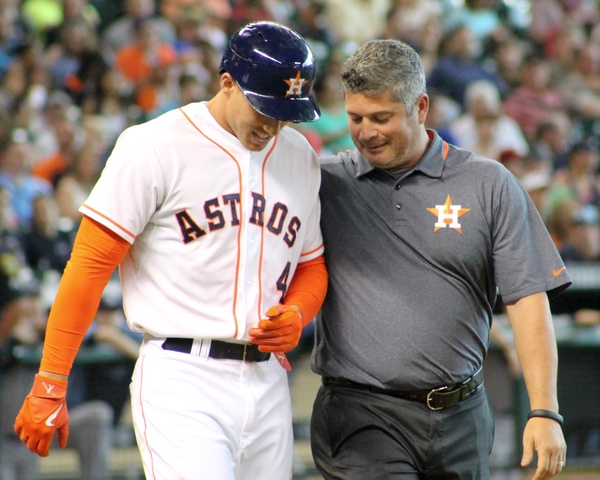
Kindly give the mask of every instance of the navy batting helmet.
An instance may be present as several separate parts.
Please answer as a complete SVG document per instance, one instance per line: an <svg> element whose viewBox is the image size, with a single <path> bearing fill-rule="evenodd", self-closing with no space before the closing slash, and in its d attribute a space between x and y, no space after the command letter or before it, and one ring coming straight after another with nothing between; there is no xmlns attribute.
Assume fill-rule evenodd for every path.
<svg viewBox="0 0 600 480"><path fill-rule="evenodd" d="M251 23L237 31L231 38L223 56L220 67L220 73L229 72L236 82L253 108L263 115L282 121L303 122L318 120L320 114L320 110L312 94L312 89L316 74L316 64L312 53L305 41L299 34L280 24L265 21Z"/></svg>

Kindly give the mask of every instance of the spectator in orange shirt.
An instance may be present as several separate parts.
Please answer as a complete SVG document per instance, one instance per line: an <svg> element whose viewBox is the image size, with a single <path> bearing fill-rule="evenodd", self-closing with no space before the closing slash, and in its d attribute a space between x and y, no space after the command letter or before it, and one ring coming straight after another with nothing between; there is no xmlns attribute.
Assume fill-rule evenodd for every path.
<svg viewBox="0 0 600 480"><path fill-rule="evenodd" d="M137 88L144 84L149 79L154 68L158 66L168 66L176 60L176 52L173 46L162 42L157 31L149 19L140 19L135 22L136 41L119 49L116 54L115 63L125 80L129 82L133 88Z"/></svg>
<svg viewBox="0 0 600 480"><path fill-rule="evenodd" d="M53 126L58 147L55 152L43 158L32 167L31 173L38 178L42 178L55 185L59 178L71 164L74 155L81 137L78 134L77 126L73 119L69 118L68 114L64 114L57 120Z"/></svg>

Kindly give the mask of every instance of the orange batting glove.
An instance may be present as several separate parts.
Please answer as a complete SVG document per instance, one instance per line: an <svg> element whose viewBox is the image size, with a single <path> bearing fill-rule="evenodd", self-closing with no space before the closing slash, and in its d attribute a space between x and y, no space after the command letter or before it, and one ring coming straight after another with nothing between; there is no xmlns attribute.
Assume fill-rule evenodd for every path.
<svg viewBox="0 0 600 480"><path fill-rule="evenodd" d="M60 448L65 448L67 444L68 432L68 413L65 399L68 381L64 380L50 379L37 373L34 380L32 390L26 398L20 411L15 420L14 428L21 441L26 444L30 451L44 457L48 456L50 447L54 433L58 429L58 439Z"/></svg>
<svg viewBox="0 0 600 480"><path fill-rule="evenodd" d="M300 339L303 327L303 321L300 309L295 306L277 305L268 309L266 313L267 319L262 319L259 323L258 328L253 328L249 330L249 341L259 346L259 350L263 352L287 352L296 347Z"/></svg>

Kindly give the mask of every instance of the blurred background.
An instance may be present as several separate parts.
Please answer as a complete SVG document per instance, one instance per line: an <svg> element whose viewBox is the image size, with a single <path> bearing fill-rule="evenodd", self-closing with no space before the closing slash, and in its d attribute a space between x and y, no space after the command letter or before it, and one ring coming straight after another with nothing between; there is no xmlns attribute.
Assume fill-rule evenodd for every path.
<svg viewBox="0 0 600 480"><path fill-rule="evenodd" d="M558 388L568 448L567 467L560 478L600 478L600 152L600 4L595 0L0 0L0 480L75 479L94 480L143 478L130 421L128 386L140 339L128 330L121 307L120 288L116 274L106 289L100 309L75 363L68 399L71 419L70 446L41 459L28 453L11 428L38 366L47 316L80 220L78 209L96 181L117 137L124 129L191 102L210 99L218 87L218 65L229 35L251 20L275 20L300 32L311 45L319 66L314 90L323 112L319 122L292 126L302 132L321 156L352 148L338 78L342 64L360 43L373 38L397 38L408 42L419 52L425 66L431 105L427 121L445 140L504 164L521 182L534 201L573 277L574 285L552 302L560 359ZM520 439L528 404L501 298L496 307L491 348L485 366L486 386L496 413L496 437L491 459L495 479L532 478L518 466L521 452ZM308 421L319 378L309 371L313 332L309 326L300 346L290 355L294 368L289 377L293 398L296 451L294 478L318 479L310 455Z"/></svg>

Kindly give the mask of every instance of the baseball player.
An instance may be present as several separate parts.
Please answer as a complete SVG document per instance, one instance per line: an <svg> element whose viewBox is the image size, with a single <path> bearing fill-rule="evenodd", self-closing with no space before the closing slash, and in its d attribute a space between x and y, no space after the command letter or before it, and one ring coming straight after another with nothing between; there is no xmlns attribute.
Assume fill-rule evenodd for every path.
<svg viewBox="0 0 600 480"><path fill-rule="evenodd" d="M311 93L316 72L314 57L302 37L286 27L269 21L249 24L233 35L221 61L220 91L209 101L189 104L146 123L127 129L119 138L98 183L80 210L84 216L52 309L39 372L15 422L16 432L33 453L46 456L55 430L61 447L67 444L68 418L65 396L68 375L79 345L95 314L102 291L114 269L119 265L124 308L130 328L144 334L131 385L133 423L147 479L218 479L223 480L290 479L292 458L291 404L283 355L297 344L303 326L315 316L324 298L327 281L319 223L320 211L318 192L320 177L318 158L304 137L284 123L317 120L320 111Z"/></svg>

